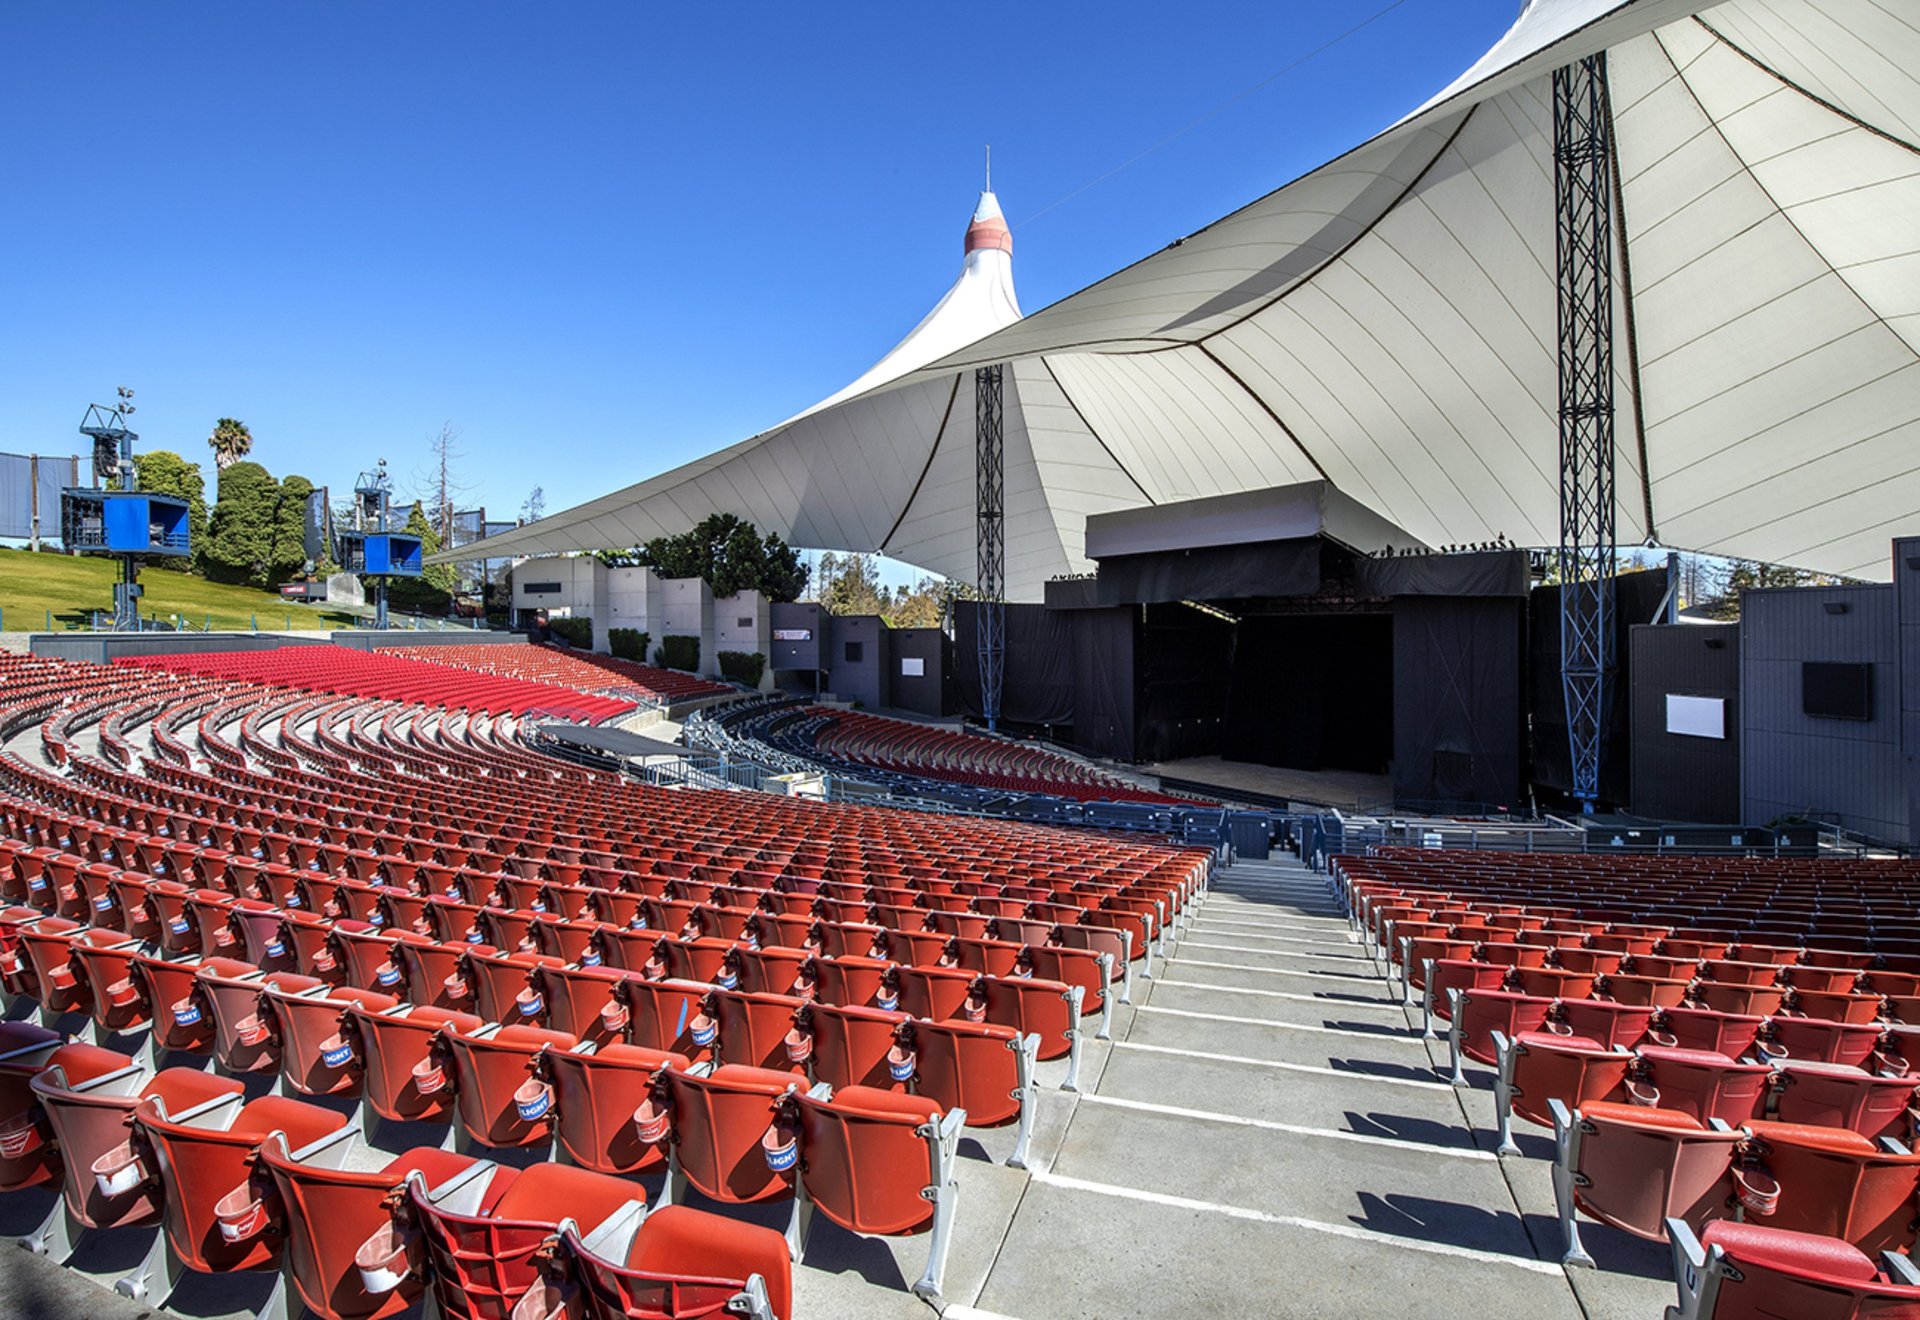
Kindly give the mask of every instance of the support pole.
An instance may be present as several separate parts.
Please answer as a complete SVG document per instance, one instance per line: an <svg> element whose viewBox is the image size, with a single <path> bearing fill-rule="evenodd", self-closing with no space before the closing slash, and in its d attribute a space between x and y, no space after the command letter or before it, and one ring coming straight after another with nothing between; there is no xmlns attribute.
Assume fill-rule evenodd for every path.
<svg viewBox="0 0 1920 1320"><path fill-rule="evenodd" d="M1560 487L1561 664L1574 792L1584 812L1592 812L1599 795L1608 696L1614 664L1614 589L1616 522L1612 347L1612 263L1611 128L1605 56L1600 53L1553 73L1557 275Z"/></svg>
<svg viewBox="0 0 1920 1320"><path fill-rule="evenodd" d="M997 729L1001 708L1005 657L1004 554L1004 516L1003 365L976 368L977 584L980 595L978 641L982 694L982 712L989 730Z"/></svg>

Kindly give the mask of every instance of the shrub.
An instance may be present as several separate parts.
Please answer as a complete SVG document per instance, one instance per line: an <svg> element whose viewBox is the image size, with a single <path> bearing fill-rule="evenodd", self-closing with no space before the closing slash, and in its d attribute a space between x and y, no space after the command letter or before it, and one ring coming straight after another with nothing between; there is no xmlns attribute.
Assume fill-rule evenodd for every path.
<svg viewBox="0 0 1920 1320"><path fill-rule="evenodd" d="M610 629L608 634L610 651L613 657L645 663L651 635L640 630L616 627Z"/></svg>
<svg viewBox="0 0 1920 1320"><path fill-rule="evenodd" d="M686 671L697 671L699 664L700 640L697 636L681 635L667 635L663 639L660 651L662 662L668 668Z"/></svg>
<svg viewBox="0 0 1920 1320"><path fill-rule="evenodd" d="M758 688L765 669L766 657L758 652L746 653L734 651L720 651L716 657L721 674L727 679L752 688Z"/></svg>
<svg viewBox="0 0 1920 1320"><path fill-rule="evenodd" d="M593 626L590 618L574 616L570 617L550 618L548 627L552 634L575 647L583 649L591 649L593 642Z"/></svg>

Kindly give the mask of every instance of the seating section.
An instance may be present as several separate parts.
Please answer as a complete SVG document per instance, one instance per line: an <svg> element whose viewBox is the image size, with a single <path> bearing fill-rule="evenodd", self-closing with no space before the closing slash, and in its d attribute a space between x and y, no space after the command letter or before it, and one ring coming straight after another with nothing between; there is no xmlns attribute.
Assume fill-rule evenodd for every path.
<svg viewBox="0 0 1920 1320"><path fill-rule="evenodd" d="M1036 1062L1062 1058L1072 1088L1085 1031L1099 1033L1208 879L1210 850L1027 825L634 783L538 755L521 742L517 680L316 647L161 665L88 666L0 655L0 989L62 1028L0 1023L0 1190L46 1184L62 1190L62 1208L29 1240L63 1259L86 1231L153 1225L157 1244L125 1289L161 1304L183 1271L267 1270L318 1315L390 1315L427 1288L447 1314L501 1314L549 1285L600 1314L704 1314L698 1309L648 1311L641 1298L787 1320L786 1256L801 1257L815 1212L858 1234L927 1236L929 1264L914 1288L936 1298L955 1220L951 1168L962 1129L1015 1128L1012 1164L1022 1164L1033 1121ZM791 1223L776 1252L745 1222L705 1226L680 1206L642 1217L648 1173L720 1203L780 1202ZM489 1159L370 1146L388 1119L437 1125L472 1150L560 1152L577 1168L538 1163L521 1175ZM212 1064L206 1073L69 1041L79 1031L150 1032L154 1051Z"/></svg>
<svg viewBox="0 0 1920 1320"><path fill-rule="evenodd" d="M1672 1243L1682 1316L1903 1315L1920 1300L1920 1274L1907 1259L1916 1242L1920 1155L1912 1152L1920 1109L1919 941L1914 934L1920 863L1908 860L1480 854L1385 849L1333 862L1334 881L1363 942L1421 1010L1426 1034L1446 1023L1455 1085L1468 1085L1467 1064L1489 1066L1501 1155L1520 1156L1513 1118L1553 1129L1553 1182L1568 1264L1593 1265L1579 1228L1582 1216L1635 1236Z"/></svg>
<svg viewBox="0 0 1920 1320"><path fill-rule="evenodd" d="M508 678L550 684L603 695L674 703L738 692L735 687L695 675L588 652L547 645L476 644L382 647L381 654Z"/></svg>
<svg viewBox="0 0 1920 1320"><path fill-rule="evenodd" d="M405 658L388 651L365 651L333 646L286 646L266 651L188 653L122 659L115 664L363 697L404 701L480 712L522 714L541 712L595 723L632 711L634 703L626 698L585 694L553 683L477 674L469 670Z"/></svg>

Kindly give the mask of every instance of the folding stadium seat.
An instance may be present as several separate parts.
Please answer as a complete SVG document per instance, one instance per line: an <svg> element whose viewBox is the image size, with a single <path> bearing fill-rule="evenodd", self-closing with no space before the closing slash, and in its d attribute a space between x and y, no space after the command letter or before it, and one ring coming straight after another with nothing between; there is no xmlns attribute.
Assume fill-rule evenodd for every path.
<svg viewBox="0 0 1920 1320"><path fill-rule="evenodd" d="M614 1004L614 987L630 974L601 967L573 967L543 963L530 970L530 985L544 1005L546 1025L582 1040L608 1041L621 1038L625 1024L625 1009Z"/></svg>
<svg viewBox="0 0 1920 1320"><path fill-rule="evenodd" d="M1636 1048L1645 1038L1657 1012L1652 1007L1629 1005L1604 1000L1561 1000L1549 1013L1549 1028L1592 1041L1603 1047Z"/></svg>
<svg viewBox="0 0 1920 1320"><path fill-rule="evenodd" d="M1584 1037L1529 1031L1513 1039L1496 1030L1493 1034L1498 1070L1494 1098L1499 1154L1519 1154L1519 1148L1511 1135L1511 1114L1516 1113L1528 1121L1548 1128L1554 1124L1549 1104L1554 1100L1573 1111L1595 1101L1620 1101L1628 1098L1627 1075L1635 1060L1632 1053Z"/></svg>
<svg viewBox="0 0 1920 1320"><path fill-rule="evenodd" d="M132 1115L137 1147L143 1146L153 1162L147 1172L161 1184L162 1220L166 1247L165 1290L169 1296L183 1269L206 1273L278 1268L282 1241L250 1182L255 1153L270 1132L279 1131L293 1148L305 1148L330 1134L351 1135L342 1114L303 1102L270 1096L246 1102L238 1094L203 1103L188 1113L173 1114L163 1094L143 1098ZM154 1281L139 1273L116 1285L137 1301L147 1300Z"/></svg>
<svg viewBox="0 0 1920 1320"><path fill-rule="evenodd" d="M43 1011L51 1016L86 1010L90 1005L90 998L76 971L72 951L73 943L87 928L77 922L56 915L19 927L20 946L32 974L38 1001Z"/></svg>
<svg viewBox="0 0 1920 1320"><path fill-rule="evenodd" d="M809 1002L793 996L750 994L738 991L714 990L702 999L702 1012L717 1025L718 1039L713 1047L716 1062L774 1070L790 1069L804 1073L804 1067L790 1058L787 1038L794 1028L796 1015Z"/></svg>
<svg viewBox="0 0 1920 1320"><path fill-rule="evenodd" d="M61 1156L43 1115L37 1110L30 1082L50 1066L61 1066L74 1075L94 1076L114 1068L125 1056L91 1045L64 1042L58 1034L29 1023L0 1021L0 1193L51 1182L60 1175Z"/></svg>
<svg viewBox="0 0 1920 1320"><path fill-rule="evenodd" d="M1874 1074L1843 1064L1787 1061L1776 1065L1771 1118L1782 1123L1848 1129L1872 1140L1890 1136L1907 1143L1912 1136L1913 1115L1909 1108L1915 1103L1920 1077L1896 1077Z"/></svg>
<svg viewBox="0 0 1920 1320"><path fill-rule="evenodd" d="M539 1058L545 1051L572 1049L577 1042L573 1036L536 1027L516 1025L465 1028L455 1025L442 1032L441 1040L446 1049L456 1104L456 1121L471 1140L493 1147L538 1146L548 1142L552 1134L553 1087L540 1076Z"/></svg>
<svg viewBox="0 0 1920 1320"><path fill-rule="evenodd" d="M1554 1000L1503 990L1450 990L1451 1003L1450 1024L1451 1080L1454 1086L1465 1086L1464 1060L1470 1058L1492 1067L1499 1063L1493 1036L1496 1031L1513 1040L1523 1033L1543 1031Z"/></svg>
<svg viewBox="0 0 1920 1320"><path fill-rule="evenodd" d="M1702 965L1701 975L1703 979L1733 985L1770 987L1783 983L1783 966L1773 962L1750 962L1727 959L1708 958Z"/></svg>
<svg viewBox="0 0 1920 1320"><path fill-rule="evenodd" d="M842 1007L815 1001L795 1015L793 1032L808 1052L813 1077L838 1089L848 1086L903 1090L911 1071L895 1038L898 1026L909 1019L905 1013L862 1007Z"/></svg>
<svg viewBox="0 0 1920 1320"><path fill-rule="evenodd" d="M93 928L71 942L70 953L78 981L85 994L84 1008L101 1032L123 1033L146 1022L151 1012L141 984L133 977L132 962L143 946L115 930Z"/></svg>
<svg viewBox="0 0 1920 1320"><path fill-rule="evenodd" d="M348 1008L347 1022L359 1050L364 1074L364 1099L371 1113L383 1118L401 1121L448 1121L453 1100L444 1053L435 1047L442 1029L477 1030L485 1024L479 1018L437 1007L403 1005L381 1012L354 1005Z"/></svg>
<svg viewBox="0 0 1920 1320"><path fill-rule="evenodd" d="M651 1105L655 1076L662 1068L684 1070L692 1065L685 1057L618 1043L596 1047L589 1042L569 1050L549 1049L542 1058L542 1067L554 1090L554 1136L573 1163L603 1173L632 1174L650 1171L666 1163L665 1107Z"/></svg>
<svg viewBox="0 0 1920 1320"><path fill-rule="evenodd" d="M709 1057L713 1040L695 1039L695 1020L700 1016L702 1000L712 989L711 985L672 981L651 981L627 978L615 988L615 1002L627 1012L625 1041L645 1048L684 1055L697 1061Z"/></svg>
<svg viewBox="0 0 1920 1320"><path fill-rule="evenodd" d="M277 985L293 993L319 988L322 982L293 973L261 973L250 965L229 958L205 959L195 974L196 999L206 1007L214 1022L213 1054L217 1065L230 1072L275 1071L279 1065L280 1044L275 1033L275 1022L262 1001L267 988Z"/></svg>
<svg viewBox="0 0 1920 1320"><path fill-rule="evenodd" d="M1032 977L1079 987L1082 991L1081 1008L1083 1013L1097 1012L1101 1015L1096 1039L1110 1039L1113 999L1109 991L1114 978L1111 955L1044 944L1027 945L1026 958Z"/></svg>
<svg viewBox="0 0 1920 1320"><path fill-rule="evenodd" d="M545 1018L545 1003L531 983L532 972L540 965L560 966L559 961L535 954L516 954L471 947L460 962L460 970L472 987L473 1011L487 1022L537 1024Z"/></svg>
<svg viewBox="0 0 1920 1320"><path fill-rule="evenodd" d="M1622 1004L1661 1009L1680 1006L1684 1003L1692 983L1688 980L1660 978L1617 973L1596 977L1593 993Z"/></svg>
<svg viewBox="0 0 1920 1320"><path fill-rule="evenodd" d="M818 993L817 977L810 966L811 957L799 949L776 947L755 949L740 947L734 951L733 959L740 992L781 995L809 999Z"/></svg>
<svg viewBox="0 0 1920 1320"><path fill-rule="evenodd" d="M423 1274L437 1314L447 1320L505 1320L533 1290L538 1302L546 1302L546 1261L563 1220L580 1226L582 1246L599 1256L624 1257L645 1214L642 1188L627 1180L555 1164L538 1164L519 1171L481 1161L434 1188L420 1171L407 1175L405 1199L392 1220L363 1244L355 1258L367 1281L398 1285L404 1277ZM410 1268L408 1240L418 1237L423 1266ZM569 1314L556 1297L536 1314Z"/></svg>
<svg viewBox="0 0 1920 1320"><path fill-rule="evenodd" d="M1742 1058L1752 1051L1767 1019L1758 1016L1721 1013L1710 1010L1682 1007L1662 1008L1655 1016L1648 1035L1649 1043L1666 1047L1716 1052L1731 1058Z"/></svg>
<svg viewBox="0 0 1920 1320"><path fill-rule="evenodd" d="M1785 987L1776 986L1757 986L1702 980L1694 981L1688 1001L1698 1006L1724 1013L1769 1017L1780 1012L1786 993Z"/></svg>
<svg viewBox="0 0 1920 1320"><path fill-rule="evenodd" d="M929 1233L930 1245L927 1268L912 1286L914 1293L932 1301L940 1297L957 1192L953 1176L959 1134L967 1119L963 1111L942 1112L933 1100L853 1085L828 1096L795 1091L789 1101L797 1125L800 1156L796 1172L796 1215L791 1237L797 1261L802 1258L812 1213L817 1210L850 1232L883 1236Z"/></svg>
<svg viewBox="0 0 1920 1320"><path fill-rule="evenodd" d="M424 944L434 943L429 937L406 931L392 932L362 920L341 917L332 923L332 950L342 969L344 984L362 989L403 996L407 989L407 972L395 946L401 942Z"/></svg>
<svg viewBox="0 0 1920 1320"><path fill-rule="evenodd" d="M1749 1158L1757 1157L1778 1186L1777 1204L1765 1217L1766 1226L1839 1238L1872 1255L1884 1250L1907 1250L1915 1241L1913 1197L1920 1186L1920 1156L1900 1147L1898 1153L1884 1150L1857 1132L1776 1122L1755 1122L1747 1130L1753 1139Z"/></svg>
<svg viewBox="0 0 1920 1320"><path fill-rule="evenodd" d="M655 1097L671 1114L670 1176L663 1196L665 1204L684 1201L688 1183L712 1200L733 1204L779 1200L791 1195L792 1153L779 1153L788 1142L776 1135L775 1118L779 1099L804 1083L795 1074L724 1065L705 1077L674 1069L661 1071Z"/></svg>
<svg viewBox="0 0 1920 1320"><path fill-rule="evenodd" d="M1435 1018L1451 1021L1453 1003L1452 992L1472 990L1499 990L1504 983L1509 969L1504 966L1471 960L1448 959L1434 961L1424 969L1425 983L1422 998L1422 1037L1429 1040L1435 1037L1433 1026Z"/></svg>
<svg viewBox="0 0 1920 1320"><path fill-rule="evenodd" d="M1552 967L1528 968L1515 968L1509 984L1522 994L1551 999L1585 999L1592 992L1596 978L1593 973L1569 971Z"/></svg>
<svg viewBox="0 0 1920 1320"><path fill-rule="evenodd" d="M1551 960L1551 965L1565 972L1580 973L1597 976L1615 973L1620 970L1623 957L1620 953L1590 948L1561 948L1556 950Z"/></svg>
<svg viewBox="0 0 1920 1320"><path fill-rule="evenodd" d="M1554 950L1551 945L1539 943L1509 943L1483 942L1476 947L1476 955L1485 961L1513 969L1545 967Z"/></svg>
<svg viewBox="0 0 1920 1320"><path fill-rule="evenodd" d="M813 961L818 1002L849 1007L875 1007L891 1010L897 1007L898 991L891 964L860 957L823 957Z"/></svg>
<svg viewBox="0 0 1920 1320"><path fill-rule="evenodd" d="M1836 993L1854 992L1861 975L1859 968L1843 966L1826 966L1815 964L1793 965L1783 969L1784 978L1796 992Z"/></svg>
<svg viewBox="0 0 1920 1320"><path fill-rule="evenodd" d="M118 872L108 881L118 919L116 925L132 938L147 942L158 942L161 932L160 920L149 895L150 881L131 872Z"/></svg>
<svg viewBox="0 0 1920 1320"><path fill-rule="evenodd" d="M1837 1239L1729 1220L1711 1221L1697 1237L1686 1223L1676 1219L1669 1224L1679 1302L1666 1313L1675 1320L1759 1320L1790 1315L1805 1320L1878 1320L1920 1313L1920 1274L1901 1252L1882 1253L1886 1271L1878 1271L1871 1256Z"/></svg>
<svg viewBox="0 0 1920 1320"><path fill-rule="evenodd" d="M189 1068L155 1071L122 1054L88 1048L61 1052L59 1060L31 1078L29 1085L60 1153L62 1200L48 1220L23 1242L32 1250L64 1261L75 1247L76 1230L103 1229L158 1222L161 1191L130 1145L128 1130L134 1110L147 1096L161 1097L170 1112L190 1116L200 1105L241 1096L242 1083Z"/></svg>
<svg viewBox="0 0 1920 1320"><path fill-rule="evenodd" d="M953 961L948 954L949 937L934 931L903 931L891 930L884 933L884 940L876 940L876 952L884 942L884 955L886 959L902 965L929 966L952 965Z"/></svg>
<svg viewBox="0 0 1920 1320"><path fill-rule="evenodd" d="M1032 1076L1039 1045L1038 1038L1001 1025L946 1021L910 1021L896 1028L896 1040L906 1053L903 1063L911 1069L914 1094L935 1100L942 1112L965 1112L968 1126L990 1128L1018 1122L1018 1134L1007 1164L1024 1169L1037 1092Z"/></svg>
<svg viewBox="0 0 1920 1320"><path fill-rule="evenodd" d="M702 937L694 939L665 939L656 947L664 954L668 977L676 980L720 984L727 957L735 946L729 940Z"/></svg>
<svg viewBox="0 0 1920 1320"><path fill-rule="evenodd" d="M1785 1059L1843 1064L1864 1067L1882 1041L1883 1030L1879 1025L1831 1022L1823 1019L1777 1016L1767 1020L1756 1043L1761 1056L1771 1061Z"/></svg>
<svg viewBox="0 0 1920 1320"><path fill-rule="evenodd" d="M1732 1128L1709 1128L1686 1113L1641 1105L1594 1102L1575 1113L1553 1100L1556 1152L1553 1182L1565 1248L1563 1263L1592 1267L1593 1261L1582 1245L1575 1216L1576 1210L1638 1237L1663 1241L1668 1218L1678 1219L1696 1228L1707 1220L1731 1216L1735 1192L1734 1159L1743 1135Z"/></svg>
<svg viewBox="0 0 1920 1320"><path fill-rule="evenodd" d="M588 1245L576 1225L563 1226L560 1242L561 1255L581 1290L579 1305L586 1320L717 1320L722 1316L753 1320L792 1320L791 1265L787 1241L775 1231L677 1205L657 1210L644 1219L623 1259L612 1259Z"/></svg>
<svg viewBox="0 0 1920 1320"><path fill-rule="evenodd" d="M1846 992L1833 992L1805 989L1795 986L1789 990L1785 1006L1787 1014L1838 1023L1853 1024L1872 1023L1879 1015L1884 1001L1879 996Z"/></svg>
<svg viewBox="0 0 1920 1320"><path fill-rule="evenodd" d="M1076 1090L1082 1044L1080 987L1032 978L980 977L975 991L983 996L983 1017L970 1018L971 1000L962 1010L969 1018L1011 1027L1023 1035L1039 1036L1038 1057L1043 1060L1068 1057L1068 1073L1061 1086L1065 1090Z"/></svg>
<svg viewBox="0 0 1920 1320"><path fill-rule="evenodd" d="M400 1003L394 996L352 987L319 986L301 989L283 983L267 985L262 994L262 1017L270 1016L280 1047L280 1077L285 1090L298 1095L357 1095L361 1088L363 1063L354 1033L346 1027L347 1010L356 1004L369 1013L382 1013Z"/></svg>
<svg viewBox="0 0 1920 1320"><path fill-rule="evenodd" d="M1638 1063L1629 1080L1636 1101L1666 1110L1682 1112L1704 1124L1716 1119L1735 1126L1752 1121L1763 1112L1772 1070L1765 1064L1741 1063L1713 1052L1648 1045L1641 1048Z"/></svg>

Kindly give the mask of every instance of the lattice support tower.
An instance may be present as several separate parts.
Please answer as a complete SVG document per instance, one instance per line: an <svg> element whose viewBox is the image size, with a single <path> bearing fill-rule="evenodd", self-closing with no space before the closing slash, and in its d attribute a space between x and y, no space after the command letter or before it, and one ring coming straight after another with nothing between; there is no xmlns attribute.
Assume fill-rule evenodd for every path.
<svg viewBox="0 0 1920 1320"><path fill-rule="evenodd" d="M1005 657L1005 631L1003 367L1000 363L976 369L976 471L977 585L980 595L978 618L978 643L983 712L988 728L996 730L1001 710Z"/></svg>
<svg viewBox="0 0 1920 1320"><path fill-rule="evenodd" d="M1614 659L1614 577L1616 558L1616 521L1612 351L1613 293L1611 122L1605 55L1600 53L1553 73L1556 224L1560 491L1561 661L1574 795L1591 812L1600 794L1600 777Z"/></svg>

